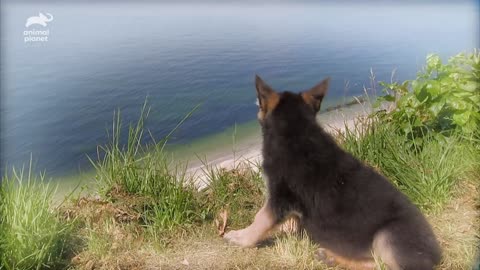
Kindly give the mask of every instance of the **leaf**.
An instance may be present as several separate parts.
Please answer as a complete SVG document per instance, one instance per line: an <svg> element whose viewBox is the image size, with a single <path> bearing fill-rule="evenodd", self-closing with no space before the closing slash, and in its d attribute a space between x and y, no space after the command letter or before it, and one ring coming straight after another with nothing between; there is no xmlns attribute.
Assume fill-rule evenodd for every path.
<svg viewBox="0 0 480 270"><path fill-rule="evenodd" d="M426 85L417 91L415 91L415 94L418 100L421 102L425 101L429 96L429 90L427 90L433 86L430 84L426 84Z"/></svg>
<svg viewBox="0 0 480 270"><path fill-rule="evenodd" d="M429 73L434 70L437 70L441 68L442 64L440 57L436 54L429 54L426 59L427 65L427 70Z"/></svg>
<svg viewBox="0 0 480 270"><path fill-rule="evenodd" d="M378 98L380 101L393 102L395 101L395 97L391 95L386 95L382 96Z"/></svg>
<svg viewBox="0 0 480 270"><path fill-rule="evenodd" d="M480 111L480 95L473 95L469 97L467 98L469 98L471 102L475 104L477 108L477 111Z"/></svg>
<svg viewBox="0 0 480 270"><path fill-rule="evenodd" d="M444 101L440 101L438 102L433 103L429 106L428 110L432 113L434 117L437 117L439 113L442 109L445 103Z"/></svg>
<svg viewBox="0 0 480 270"><path fill-rule="evenodd" d="M449 106L456 110L464 110L466 109L466 105L464 101L463 101L459 98L450 98L448 101Z"/></svg>
<svg viewBox="0 0 480 270"><path fill-rule="evenodd" d="M401 126L401 128L405 134L407 134L411 132L412 132L412 125L411 127L410 123L403 123Z"/></svg>
<svg viewBox="0 0 480 270"><path fill-rule="evenodd" d="M414 126L412 127L419 127L423 126L423 123L419 120L421 119L416 118L415 119L412 125Z"/></svg>
<svg viewBox="0 0 480 270"><path fill-rule="evenodd" d="M460 88L463 90L471 92L473 92L480 89L480 83L479 83L475 81L468 81L463 84L461 84Z"/></svg>
<svg viewBox="0 0 480 270"><path fill-rule="evenodd" d="M422 87L423 89L423 87L425 83L418 80L414 80L413 82L412 80L412 87L413 91L419 91Z"/></svg>
<svg viewBox="0 0 480 270"><path fill-rule="evenodd" d="M462 113L458 113L453 115L453 119L454 123L458 125L459 126L463 126L469 121L470 113L469 111L466 111Z"/></svg>

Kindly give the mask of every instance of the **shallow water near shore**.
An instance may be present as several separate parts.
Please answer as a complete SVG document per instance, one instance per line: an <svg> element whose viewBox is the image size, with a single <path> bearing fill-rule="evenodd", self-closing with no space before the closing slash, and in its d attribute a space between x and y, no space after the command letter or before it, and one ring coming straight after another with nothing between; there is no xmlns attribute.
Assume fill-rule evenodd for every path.
<svg viewBox="0 0 480 270"><path fill-rule="evenodd" d="M2 89L1 170L26 163L32 154L38 171L46 171L48 177L61 178L92 170L86 155L95 157L97 146L109 142L105 132L111 128L114 110L120 109L125 124L136 121L146 97L152 109L146 126L158 140L169 133L182 118L197 105L202 104L170 139L170 149L181 158L224 150L259 132L255 119L256 111L253 77L256 72L275 88L299 91L309 88L327 76L332 76L331 89L324 105L328 108L363 93L363 85L370 85L369 76L372 68L377 80L389 81L394 68L399 80L412 78L423 63L427 53L437 52L444 58L476 46L477 12L474 5L467 2L461 4L381 5L370 4L360 5L333 4L323 5L304 4L266 5L259 6L210 4L206 5L138 4L128 3L70 4L37 3L21 4L9 2L2 5L2 44L4 49L1 61ZM55 19L48 23L49 41L42 43L24 43L25 20L41 11L51 13Z"/></svg>
<svg viewBox="0 0 480 270"><path fill-rule="evenodd" d="M261 164L261 153L262 141L261 128L257 120L252 121L229 128L222 132L213 134L193 141L192 142L174 146L169 145L165 148L165 152L172 162L172 169L178 166L181 175L186 170L187 175L191 176L193 181L204 174L204 170L211 166L229 168L233 168L239 164L249 164L253 166L257 166ZM343 129L345 125L351 125L353 119L359 116L368 114L372 109L368 102L352 104L331 110L324 110L317 115L317 120L321 126L333 135L339 130ZM65 195L67 195L75 189L75 194L82 191L91 191L96 192L95 170L91 170L71 175L52 177L53 184L58 186L57 195L57 201L61 201ZM202 181L201 186L205 185Z"/></svg>

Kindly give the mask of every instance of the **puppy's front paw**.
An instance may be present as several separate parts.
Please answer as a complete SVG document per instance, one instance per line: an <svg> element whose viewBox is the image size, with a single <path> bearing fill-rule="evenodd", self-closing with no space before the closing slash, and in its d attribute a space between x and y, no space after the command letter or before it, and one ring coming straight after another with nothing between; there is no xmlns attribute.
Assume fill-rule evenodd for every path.
<svg viewBox="0 0 480 270"><path fill-rule="evenodd" d="M255 241L250 240L249 238L248 232L244 229L240 230L233 230L229 232L224 235L224 239L230 243L234 244L241 247L252 247L256 245Z"/></svg>

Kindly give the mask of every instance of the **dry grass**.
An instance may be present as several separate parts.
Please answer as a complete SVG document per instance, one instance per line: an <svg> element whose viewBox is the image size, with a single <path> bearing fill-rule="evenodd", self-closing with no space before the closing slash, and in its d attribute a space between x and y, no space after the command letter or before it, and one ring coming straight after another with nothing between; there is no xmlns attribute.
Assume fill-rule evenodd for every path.
<svg viewBox="0 0 480 270"><path fill-rule="evenodd" d="M471 182L464 182L455 191L454 199L448 203L442 212L428 216L428 218L436 234L443 249L443 260L440 269L471 269L479 246L479 233L480 225L478 221L478 209L476 205L479 192L478 185Z"/></svg>
<svg viewBox="0 0 480 270"><path fill-rule="evenodd" d="M139 226L140 216L136 209L137 205L133 201L132 197L127 197L119 203L114 203L97 198L88 197L84 197L76 200L68 207L61 209L67 219L73 219L77 220L77 224L78 249L83 250L72 259L72 266L77 269L144 269L143 256L136 251L144 245L142 228Z"/></svg>
<svg viewBox="0 0 480 270"><path fill-rule="evenodd" d="M322 264L314 258L316 247L305 237L296 238L297 236L284 234L275 239L258 248L246 249L232 246L224 242L221 238L213 236L207 237L195 237L192 239L185 239L174 248L169 249L157 256L150 257L147 264L147 269L322 269Z"/></svg>
<svg viewBox="0 0 480 270"><path fill-rule="evenodd" d="M315 259L316 246L305 235L280 233L259 248L247 249L239 248L226 243L219 237L214 223L201 225L191 229L168 233L171 240L165 245L155 241L136 219L119 218L119 213L127 212L129 216L136 216L121 204L106 203L96 199L81 199L77 209L70 209L70 216L74 213L85 221L81 236L84 240L84 249L72 261L73 269L193 269L330 269ZM453 200L449 202L443 211L428 215L428 217L444 250L444 259L439 269L471 269L478 243L478 212L475 206L478 193L478 185L464 181L455 191ZM241 225L233 224L231 229L236 229Z"/></svg>

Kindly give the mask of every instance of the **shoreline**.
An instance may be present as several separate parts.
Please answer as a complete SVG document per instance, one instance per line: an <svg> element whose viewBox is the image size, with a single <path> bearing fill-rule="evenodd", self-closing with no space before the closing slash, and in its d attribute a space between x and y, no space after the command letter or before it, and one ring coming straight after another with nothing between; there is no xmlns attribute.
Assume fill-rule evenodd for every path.
<svg viewBox="0 0 480 270"><path fill-rule="evenodd" d="M257 119L231 127L223 131L209 136L198 139L190 143L174 146L169 150L167 146L167 153L181 168L185 168L184 174L188 177L201 189L208 185L208 169L213 167L227 169L234 169L237 165L247 163L251 164L251 169L261 164L262 160L261 155L261 149L262 141L261 130ZM336 130L343 130L345 125L352 126L353 120L359 116L368 114L371 110L369 103L362 97L354 97L354 99L341 105L330 106L320 112L317 116L318 121L326 131L332 133ZM58 194L68 194L73 189L95 182L95 173L93 169L76 173L70 176L56 177L52 177L53 182L58 184Z"/></svg>
<svg viewBox="0 0 480 270"><path fill-rule="evenodd" d="M219 149L210 150L206 153L201 153L205 156L205 160L201 160L193 153L194 160L186 159L187 168L186 175L193 178L193 181L199 189L205 188L208 184L208 169L213 168L230 170L236 168L240 165L250 164L251 168L255 169L256 165L261 165L262 159L262 155L261 151L262 145L262 140L261 131L255 134L251 134L247 137L241 138L229 147L224 146ZM360 101L363 103L353 102L347 103L342 106L337 106L334 108L328 108L317 115L317 120L320 124L328 133L333 134L338 131L343 131L346 127L353 127L354 120L360 116L368 115L371 111L371 106L363 100ZM259 131L260 129L259 124L256 123Z"/></svg>

